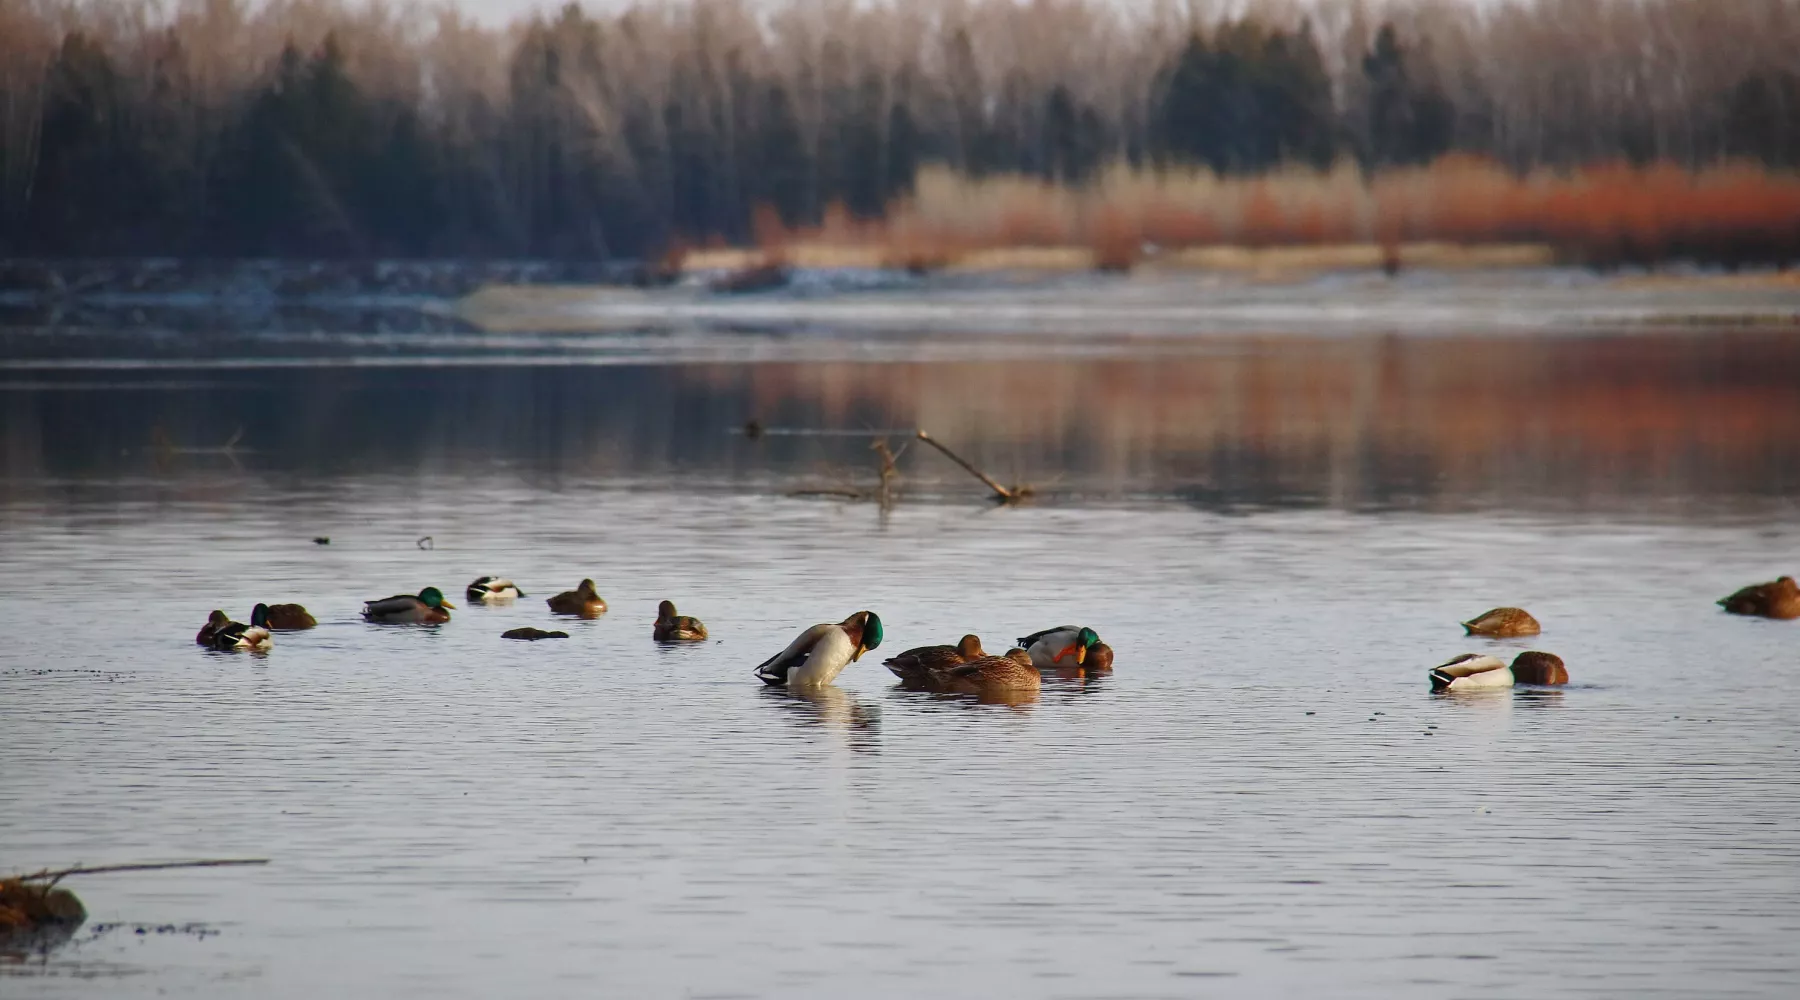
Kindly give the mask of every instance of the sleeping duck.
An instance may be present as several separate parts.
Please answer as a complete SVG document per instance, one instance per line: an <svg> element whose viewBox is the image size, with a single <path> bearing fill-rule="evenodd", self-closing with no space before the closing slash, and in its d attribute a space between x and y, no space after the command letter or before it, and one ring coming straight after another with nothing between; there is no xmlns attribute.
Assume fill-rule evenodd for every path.
<svg viewBox="0 0 1800 1000"><path fill-rule="evenodd" d="M500 577L484 576L477 579L466 588L466 597L470 602L493 603L511 601L526 595L510 580Z"/></svg>
<svg viewBox="0 0 1800 1000"><path fill-rule="evenodd" d="M1479 635L1489 637L1515 637L1536 635L1540 633L1540 625L1534 617L1522 609L1514 607L1502 607L1490 610L1477 617L1462 623L1466 635Z"/></svg>
<svg viewBox="0 0 1800 1000"><path fill-rule="evenodd" d="M1100 642L1099 638L1093 629L1083 626L1060 626L1017 638L1017 645L1026 650L1034 664L1040 668L1053 668L1065 665L1065 659L1072 658L1073 665L1083 665L1091 648Z"/></svg>
<svg viewBox="0 0 1800 1000"><path fill-rule="evenodd" d="M885 664L907 687L924 688L940 682L942 672L986 656L978 636L968 633L955 645L935 645L908 649L886 660Z"/></svg>
<svg viewBox="0 0 1800 1000"><path fill-rule="evenodd" d="M1527 651L1518 655L1510 666L1493 654L1465 653L1430 671L1429 675L1433 691L1460 691L1509 688L1516 683L1547 685L1559 685L1568 683L1568 674L1561 657L1540 651Z"/></svg>
<svg viewBox="0 0 1800 1000"><path fill-rule="evenodd" d="M1800 619L1800 587L1792 577L1783 576L1772 582L1747 586L1715 602L1729 613L1778 619Z"/></svg>

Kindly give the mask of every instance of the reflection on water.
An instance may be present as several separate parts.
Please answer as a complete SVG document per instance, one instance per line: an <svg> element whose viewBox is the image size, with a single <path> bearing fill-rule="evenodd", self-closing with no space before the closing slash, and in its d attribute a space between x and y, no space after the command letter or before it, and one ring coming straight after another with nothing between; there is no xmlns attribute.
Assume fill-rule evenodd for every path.
<svg viewBox="0 0 1800 1000"><path fill-rule="evenodd" d="M1047 495L1175 494L1207 507L1258 504L1374 507L1415 504L1632 507L1663 502L1743 504L1790 496L1800 489L1800 340L1781 333L1626 336L1160 338L1153 346L1103 341L994 362L973 345L963 360L598 366L527 365L359 367L354 365L148 372L118 367L48 370L0 366L0 465L11 491L44 477L318 477L508 470L543 485L594 478L666 480L772 488L874 481L867 437L770 434L751 440L733 430L753 418L766 427L858 431L923 426L1004 481L1029 483ZM901 489L966 493L973 484L945 460L922 450L903 456Z"/></svg>
<svg viewBox="0 0 1800 1000"><path fill-rule="evenodd" d="M1675 339L1228 341L1146 360L1115 353L982 362L447 368L1 372L0 578L14 582L0 603L0 868L265 855L270 867L95 877L77 887L100 925L208 928L208 936L86 932L48 956L0 968L0 995L478 997L524 995L813 997L1192 996L1196 980L1238 996L1648 995L1786 997L1797 978L1800 675L1791 669L1799 625L1724 616L1712 599L1783 570L1800 543L1793 499L1796 347L1746 335ZM751 414L774 426L925 426L1003 474L1055 485L1045 504L990 509L946 475L947 503L837 504L780 495L822 463L868 463L866 440L729 434ZM901 690L879 661L888 650L1081 620L1117 650L1115 674L1048 678L1035 701L1008 705ZM868 607L887 622L886 643L817 693L765 689L750 671L804 626ZM1573 685L1434 698L1425 672L1459 651L1558 652ZM260 656L205 651L191 641L208 610L301 601L321 620ZM363 600L508 576L531 597L459 608L441 628L375 627L358 618ZM1529 643L1464 638L1456 622L1499 605L1526 606L1545 626ZM551 619L542 599L592 575L612 610L592 620ZM711 641L659 647L649 633L660 599L708 622ZM567 641L514 643L500 634L524 625L567 629Z"/></svg>

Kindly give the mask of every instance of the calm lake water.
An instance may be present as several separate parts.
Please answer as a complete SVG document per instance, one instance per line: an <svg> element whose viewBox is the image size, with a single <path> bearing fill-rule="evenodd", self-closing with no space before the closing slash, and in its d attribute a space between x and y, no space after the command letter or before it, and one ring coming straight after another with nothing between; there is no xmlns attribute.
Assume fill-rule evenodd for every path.
<svg viewBox="0 0 1800 1000"><path fill-rule="evenodd" d="M747 333L546 335L541 351L476 331L363 317L259 326L120 321L0 329L0 751L0 870L201 857L268 856L270 866L75 879L91 921L64 947L0 960L0 996L764 997L1792 996L1800 980L1800 624L1730 618L1712 600L1800 565L1800 342L1774 332L1268 337L854 338ZM1113 677L1048 682L1037 701L1005 706L898 690L882 657L975 630L989 645L1064 621L1093 625L1118 653ZM806 624L878 610L888 642L811 698L763 688L750 671ZM893 508L792 493L872 485L870 437L922 425L1039 501L1001 509L940 456L909 448ZM1566 689L1434 698L1425 670L1462 651L1556 651L1574 678ZM256 600L304 602L322 621L263 655L207 652L191 638L212 607L244 617ZM506 642L506 628L552 624L540 599L593 576L612 611L555 642ZM361 600L440 585L459 608L444 627L377 627L357 620ZM1545 624L1541 637L1492 643L1462 638L1456 621L1502 603L1529 607ZM648 636L662 597L708 622L714 642L661 649ZM466 607L461 589L483 574L511 575L530 595L511 607Z"/></svg>

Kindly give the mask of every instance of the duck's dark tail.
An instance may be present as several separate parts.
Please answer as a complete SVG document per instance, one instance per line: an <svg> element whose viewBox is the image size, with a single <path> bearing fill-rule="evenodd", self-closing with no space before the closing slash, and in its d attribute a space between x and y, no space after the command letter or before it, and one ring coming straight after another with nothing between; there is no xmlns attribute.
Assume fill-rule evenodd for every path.
<svg viewBox="0 0 1800 1000"><path fill-rule="evenodd" d="M1449 688L1454 678L1449 675L1440 669L1434 669L1429 674L1433 692L1442 691Z"/></svg>

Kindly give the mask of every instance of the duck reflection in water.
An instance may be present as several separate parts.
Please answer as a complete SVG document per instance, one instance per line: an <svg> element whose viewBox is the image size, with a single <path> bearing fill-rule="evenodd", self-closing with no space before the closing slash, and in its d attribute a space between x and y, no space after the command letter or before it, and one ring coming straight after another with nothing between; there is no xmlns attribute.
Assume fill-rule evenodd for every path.
<svg viewBox="0 0 1800 1000"><path fill-rule="evenodd" d="M827 685L791 688L765 687L759 692L766 702L790 713L801 725L821 727L845 735L852 750L875 752L879 750L879 710L839 687Z"/></svg>

